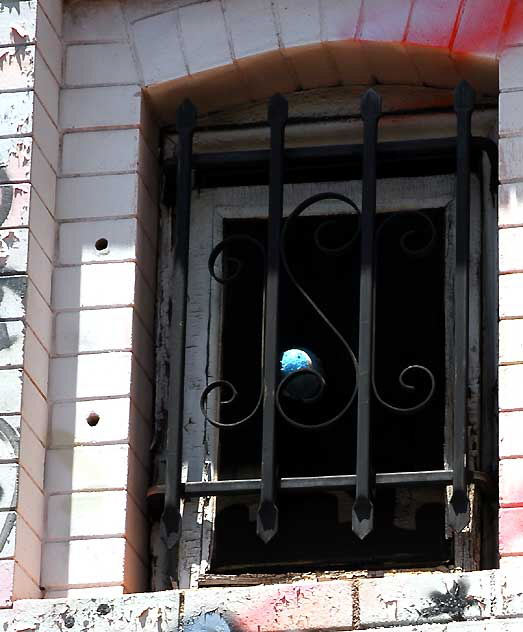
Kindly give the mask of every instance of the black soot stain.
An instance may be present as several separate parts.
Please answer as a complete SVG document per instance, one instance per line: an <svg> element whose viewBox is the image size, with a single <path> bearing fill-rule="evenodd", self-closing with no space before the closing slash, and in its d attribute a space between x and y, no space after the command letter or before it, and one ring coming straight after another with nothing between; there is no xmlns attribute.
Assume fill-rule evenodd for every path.
<svg viewBox="0 0 523 632"><path fill-rule="evenodd" d="M434 603L420 611L419 613L422 618L430 618L448 615L455 621L461 621L465 620L465 612L468 607L479 603L476 598L467 595L468 589L466 582L462 581L454 581L453 586L445 592L433 591L430 595L430 600Z"/></svg>

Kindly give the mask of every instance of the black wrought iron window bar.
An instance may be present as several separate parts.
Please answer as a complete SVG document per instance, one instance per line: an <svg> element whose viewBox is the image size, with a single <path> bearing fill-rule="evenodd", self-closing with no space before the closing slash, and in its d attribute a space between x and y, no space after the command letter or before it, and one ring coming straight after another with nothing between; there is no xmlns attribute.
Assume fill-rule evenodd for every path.
<svg viewBox="0 0 523 632"><path fill-rule="evenodd" d="M467 488L471 481L488 488L488 474L468 469L466 455L468 366L470 203L471 150L481 140L471 137L471 117L474 105L474 91L465 81L455 91L454 107L457 120L457 138L423 141L427 151L451 152L456 158L455 250L453 371L453 469L404 472L374 473L370 439L372 427L372 402L405 413L421 409L429 402L434 392L434 377L428 366L407 365L399 377L401 386L412 389L409 379L412 373L423 372L429 387L411 406L402 409L386 401L377 388L375 377L375 351L376 255L380 229L375 229L377 172L378 158L395 157L416 148L418 142L378 143L378 126L381 113L381 98L375 90L368 90L360 101L365 141L362 146L342 146L307 149L285 149L285 128L288 116L287 102L281 95L274 96L269 103L270 150L221 154L196 155L191 152L197 116L196 108L187 100L178 108L176 120L179 144L176 166L176 219L172 236L175 254L173 285L177 294L173 304L170 346L170 401L168 415L165 494L162 521L162 534L169 550L173 552L172 575L176 575L174 550L181 534L181 499L259 493L257 533L266 543L278 532L278 493L308 490L354 490L352 530L361 539L373 530L374 494L375 487L418 486L452 486L452 493L448 505L449 525L457 532L463 530L471 519ZM262 391L254 412L237 423L246 422L258 409L262 410L263 428L260 479L182 482L182 448L184 405L184 380L192 177L195 165L213 165L225 160L234 164L269 164L268 229L266 250L257 242L264 258L266 274L263 305L262 366ZM335 199L351 207L359 215L359 229L351 241L359 239L361 251L359 291L359 341L357 355L319 307L314 306L317 314L327 322L351 357L355 376L354 386L348 386L345 406L330 418L319 422L313 429L318 430L339 420L351 406L357 406L357 450L355 474L311 477L278 477L275 453L275 427L278 417L299 427L301 422L288 416L282 403L282 393L293 381L307 377L319 393L324 387L324 377L313 363L282 375L278 340L279 286L281 274L287 274L306 300L313 301L293 276L286 258L285 247L286 232L299 215L316 201ZM362 201L360 210L353 200L338 193L323 193L304 200L283 223L284 164L287 160L328 155L362 161ZM207 402L212 391L234 393L234 386L223 379L208 385L201 395L201 411L207 422L223 428L229 424L222 424L209 413ZM223 242L210 254L209 271L216 281L223 283L228 280L216 274L215 263L227 244Z"/></svg>

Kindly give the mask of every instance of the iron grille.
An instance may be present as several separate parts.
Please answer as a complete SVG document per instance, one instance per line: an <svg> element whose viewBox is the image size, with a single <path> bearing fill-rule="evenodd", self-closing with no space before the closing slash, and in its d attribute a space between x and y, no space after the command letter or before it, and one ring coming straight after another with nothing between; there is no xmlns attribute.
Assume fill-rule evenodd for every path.
<svg viewBox="0 0 523 632"><path fill-rule="evenodd" d="M288 113L287 101L280 95L274 95L269 104L270 150L204 155L192 154L192 139L196 126L197 110L189 100L177 109L176 121L179 143L176 164L176 218L173 237L175 248L173 284L176 294L173 304L170 347L170 388L167 435L165 496L162 520L162 534L171 556L171 575L176 576L175 546L179 539L181 526L180 502L184 498L258 493L257 533L267 543L278 531L278 491L321 490L355 490L351 529L361 539L373 530L375 486L453 486L448 506L449 523L455 532L462 531L471 519L467 485L473 481L485 490L490 485L487 472L471 471L467 468L466 453L469 315L469 275L471 150L484 142L471 136L471 117L474 105L474 92L467 82L463 82L455 89L454 108L457 119L457 138L422 141L425 152L448 152L456 161L456 201L455 210L456 242L454 296L453 389L453 469L374 474L370 440L372 424L371 403L377 399L385 406L389 406L377 392L374 380L375 342L374 330L376 291L375 272L377 232L375 224L377 171L378 159L396 159L418 149L420 142L378 143L378 124L381 114L381 98L375 90L367 90L361 101L364 141L362 146L342 146L307 149L285 149L284 139ZM265 268L262 380L263 388L258 404L262 411L263 425L260 479L182 482L182 432L184 408L184 376L187 308L189 235L191 208L192 171L197 166L222 164L269 165L268 229ZM348 398L347 407L327 422L338 420L350 405L357 406L357 444L356 473L351 475L278 478L275 454L275 427L278 415L285 417L280 400L282 387L297 376L307 374L321 385L322 377L315 368L304 368L282 379L279 367L278 324L280 275L285 272L292 278L282 246L287 228L310 205L322 199L339 199L359 213L359 238L361 250L358 358L351 350L357 381ZM283 224L284 161L326 156L335 156L341 160L361 160L362 200L361 210L352 200L337 193L324 193L304 200ZM224 426L207 415L206 399L213 390L232 385L222 380L208 385L201 395L202 413L208 422ZM434 391L434 380L429 368L422 366L409 366L401 377L413 370L423 371L432 383L431 390L416 406L422 407ZM210 254L209 269L214 278L214 263L225 247L223 242Z"/></svg>

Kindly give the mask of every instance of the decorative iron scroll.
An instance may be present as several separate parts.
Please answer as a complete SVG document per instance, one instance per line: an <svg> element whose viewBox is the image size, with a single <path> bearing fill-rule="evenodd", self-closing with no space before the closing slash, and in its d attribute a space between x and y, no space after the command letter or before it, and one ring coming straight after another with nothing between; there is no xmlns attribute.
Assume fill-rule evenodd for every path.
<svg viewBox="0 0 523 632"><path fill-rule="evenodd" d="M349 344L327 316L318 306L298 281L290 268L285 246L288 232L298 217L311 206L320 201L337 200L346 204L359 214L360 210L350 198L338 193L327 192L312 196L297 206L287 219L282 230L281 249L281 262L292 284L323 322L331 331L342 345L350 359L356 374L358 369L355 355ZM326 420L313 425L302 423L292 418L286 413L282 404L282 393L292 380L296 379L301 375L307 374L313 376L318 382L320 393L322 393L326 385L323 377L318 371L311 368L306 368L287 375L280 381L276 395L276 405L281 416L288 422L296 427L306 430L317 430L329 426L344 416L348 411L356 396L357 390L356 380L352 390L349 394L345 405L333 416ZM317 247L326 254L338 256L348 251L356 239L359 231L345 243L333 248L322 244L320 236L325 227L336 221L331 219L322 223L315 231L314 240Z"/></svg>
<svg viewBox="0 0 523 632"><path fill-rule="evenodd" d="M375 397L381 405L389 410L399 414L412 414L425 408L434 396L436 385L434 374L429 368L419 364L409 365L402 370L398 378L399 386L406 391L414 392L416 387L408 383L407 377L414 372L422 373L428 378L430 385L428 391L421 400L407 407L396 406L386 401L380 394L376 381L376 309L377 299L376 284L374 284L373 297L374 310L372 328L372 347L373 351L372 366L372 389ZM400 243L401 250L410 257L419 258L429 254L435 243L436 231L433 221L424 213L417 211L408 212L409 218L416 217L421 218L425 222L429 229L430 236L427 243L417 248L410 248L407 244L408 238L415 234L416 230L412 229L401 236ZM374 270L377 268L377 260L381 238L385 228L404 214L396 213L384 220L375 232Z"/></svg>
<svg viewBox="0 0 523 632"><path fill-rule="evenodd" d="M248 415L234 422L223 423L213 418L208 415L208 399L210 394L217 390L221 393L226 388L230 394L228 399L220 399L220 405L227 405L235 401L238 396L237 388L230 381L224 380L216 380L206 386L200 398L200 409L206 420L214 426L220 428L236 427L252 419L260 408L263 398L263 387L264 365L263 361L264 339L264 332L262 327L261 338L260 371L260 392L256 404ZM209 258L208 267L211 277L217 282L223 285L231 283L238 279L243 269L243 262L235 258L227 257L227 264L233 264L235 269L224 276L219 276L215 270L216 261L221 254L226 252L228 246L235 242L242 241L254 246L262 256L264 264L262 270L266 271L266 256L264 248L260 242L248 235L235 235L222 240L213 250ZM262 310L264 323L266 318L265 297L265 290L264 288Z"/></svg>
<svg viewBox="0 0 523 632"><path fill-rule="evenodd" d="M278 531L277 493L281 486L289 490L308 488L355 489L352 522L354 533L363 539L373 528L375 485L446 484L453 477L453 494L450 503L450 521L456 531L462 530L470 520L466 487L471 475L466 468L466 409L468 334L468 269L470 198L470 120L475 94L465 81L455 90L455 106L458 124L457 139L452 146L457 148L456 273L455 284L454 381L455 399L453 423L454 471L406 472L374 475L370 440L372 424L371 406L373 401L395 413L413 413L425 408L435 393L436 383L432 369L420 364L407 365L398 376L398 387L413 394L413 404L402 407L381 397L376 381L376 304L379 298L376 288L377 254L382 234L394 219L392 215L375 228L378 142L378 123L381 113L381 99L373 89L362 95L361 110L364 130L362 196L361 210L350 198L337 193L326 192L308 198L297 206L282 226L285 147L284 138L288 112L287 101L278 94L269 102L268 119L271 135L267 248L251 237L242 234L227 238L214 248L209 257L209 271L214 281L223 285L234 283L245 271L241 260L230 258L222 273L217 273L216 262L236 240L251 245L262 256L265 281L263 292L263 326L260 357L260 392L251 411L242 418L226 423L209 414L209 397L216 392L224 406L241 396L229 380L221 379L208 384L201 394L200 407L206 421L223 430L246 423L261 410L263 422L261 479L242 481L181 482L184 359L192 152L191 140L196 124L196 110L190 103L183 104L178 111L177 120L180 142L175 231L175 271L177 290L184 292L172 320L171 391L167 448L167 474L162 534L171 552L180 534L180 501L182 497L226 493L240 493L246 489L260 489L257 529L260 537L267 543ZM304 211L316 203L334 199L348 206L359 218L358 229L345 243L333 246L325 243L324 232L335 220L329 217L314 232L314 244L327 256L340 256L359 240L361 250L358 359L345 338L297 279L289 262L286 247L289 230ZM346 353L354 372L354 385L348 388L344 403L336 413L314 425L306 424L288 414L282 401L282 393L299 377L308 376L317 382L317 391L321 396L327 383L318 368L308 366L282 376L278 367L280 350L278 345L279 283L282 268L301 297L330 331ZM280 418L300 429L321 430L342 419L353 404L357 404L357 452L356 475L278 480L275 456L275 425ZM434 245L435 229L429 216L411 211L410 216L425 224L426 243L415 247L410 244L415 228L401 235L400 246L409 257L423 257ZM428 389L418 394L409 377L415 372L425 375Z"/></svg>

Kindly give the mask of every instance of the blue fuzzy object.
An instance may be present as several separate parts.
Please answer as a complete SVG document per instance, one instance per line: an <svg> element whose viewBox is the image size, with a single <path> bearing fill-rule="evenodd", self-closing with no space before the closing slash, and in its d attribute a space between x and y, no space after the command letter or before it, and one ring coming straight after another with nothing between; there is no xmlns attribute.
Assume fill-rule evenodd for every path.
<svg viewBox="0 0 523 632"><path fill-rule="evenodd" d="M311 356L302 349L289 349L282 354L281 361L281 371L284 376L299 370L313 367L313 362Z"/></svg>
<svg viewBox="0 0 523 632"><path fill-rule="evenodd" d="M311 369L321 376L323 376L321 364L317 357L312 352L297 348L293 348L285 351L281 357L281 374L283 379L287 378L298 371L306 369ZM283 390L284 395L292 399L304 402L308 402L312 401L321 394L322 389L318 377L309 373L296 375L294 378L290 377Z"/></svg>

